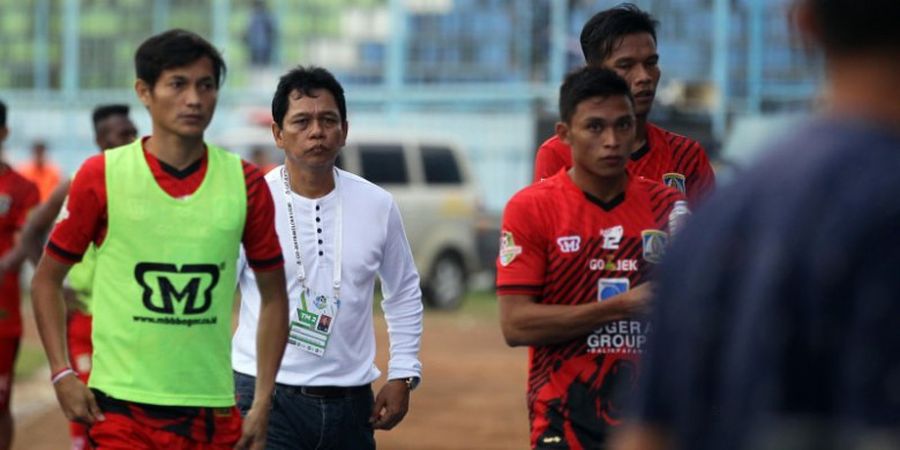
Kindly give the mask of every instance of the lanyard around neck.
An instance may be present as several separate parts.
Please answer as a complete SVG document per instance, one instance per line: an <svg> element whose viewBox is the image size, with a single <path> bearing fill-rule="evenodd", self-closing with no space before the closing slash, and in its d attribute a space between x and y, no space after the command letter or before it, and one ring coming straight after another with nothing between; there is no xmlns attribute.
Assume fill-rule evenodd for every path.
<svg viewBox="0 0 900 450"><path fill-rule="evenodd" d="M333 277L332 288L335 297L340 299L342 247L342 203L339 172L334 168L334 189L336 201L336 208L334 224L334 253L332 272ZM285 164L282 168L282 175L284 194L291 234L294 253L298 268L297 277L302 289L307 289L305 270L302 261L296 222L294 212L292 193L290 186L289 174Z"/></svg>

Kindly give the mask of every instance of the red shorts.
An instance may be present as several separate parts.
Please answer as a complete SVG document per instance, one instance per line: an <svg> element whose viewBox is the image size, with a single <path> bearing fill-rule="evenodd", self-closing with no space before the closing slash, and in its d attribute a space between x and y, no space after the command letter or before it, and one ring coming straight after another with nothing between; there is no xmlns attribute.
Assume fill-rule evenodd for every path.
<svg viewBox="0 0 900 450"><path fill-rule="evenodd" d="M92 328L92 316L79 311L75 311L70 316L67 323L67 337L70 360L73 368L84 383L87 383L92 365L92 352L93 350L91 338Z"/></svg>
<svg viewBox="0 0 900 450"><path fill-rule="evenodd" d="M103 394L94 391L105 417L104 421L93 424L90 429L90 440L95 450L148 450L155 449L178 450L221 450L232 449L241 436L242 421L238 408L187 408L150 406L113 400L108 398L104 401Z"/></svg>
<svg viewBox="0 0 900 450"><path fill-rule="evenodd" d="M20 337L0 337L0 411L8 411L14 376L15 363L20 343Z"/></svg>

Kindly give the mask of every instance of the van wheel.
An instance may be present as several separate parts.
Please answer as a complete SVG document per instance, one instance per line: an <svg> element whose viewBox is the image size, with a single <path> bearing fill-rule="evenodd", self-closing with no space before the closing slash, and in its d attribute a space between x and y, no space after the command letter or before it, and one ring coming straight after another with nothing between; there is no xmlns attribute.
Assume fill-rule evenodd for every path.
<svg viewBox="0 0 900 450"><path fill-rule="evenodd" d="M429 306L442 310L455 310L461 306L466 290L466 275L464 267L459 258L451 254L442 254L434 264L428 282L428 288L426 292L426 301Z"/></svg>

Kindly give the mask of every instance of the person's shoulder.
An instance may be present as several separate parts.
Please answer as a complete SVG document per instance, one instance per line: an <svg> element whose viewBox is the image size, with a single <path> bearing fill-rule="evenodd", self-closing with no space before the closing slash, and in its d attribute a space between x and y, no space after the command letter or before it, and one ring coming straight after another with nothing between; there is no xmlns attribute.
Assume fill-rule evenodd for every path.
<svg viewBox="0 0 900 450"><path fill-rule="evenodd" d="M567 172L561 170L557 174L550 177L529 185L516 192L510 199L508 203L515 203L532 204L538 207L549 202L555 202L562 201L567 190Z"/></svg>
<svg viewBox="0 0 900 450"><path fill-rule="evenodd" d="M29 179L23 175L22 171L18 168L14 168L11 166L6 165L5 170L2 172L5 177L7 177L17 183L32 185L37 185Z"/></svg>
<svg viewBox="0 0 900 450"><path fill-rule="evenodd" d="M342 184L342 189L346 189L348 194L358 197L367 201L375 201L379 202L388 201L393 201L393 195L385 189L358 175L341 169L336 169Z"/></svg>
<svg viewBox="0 0 900 450"><path fill-rule="evenodd" d="M558 135L553 134L540 145L538 152L550 152L552 153L567 152L571 149L564 141L560 139Z"/></svg>
<svg viewBox="0 0 900 450"><path fill-rule="evenodd" d="M92 177L105 172L106 153L99 153L86 159L76 171L76 177L81 177L83 176Z"/></svg>
<svg viewBox="0 0 900 450"><path fill-rule="evenodd" d="M684 151L689 152L705 152L701 144L696 140L692 138L666 129L652 123L647 123L647 130L652 142L656 142L663 143L671 149L676 152Z"/></svg>
<svg viewBox="0 0 900 450"><path fill-rule="evenodd" d="M683 196L683 194L678 190L659 181L647 178L643 176L635 176L632 181L630 187L635 190L647 193L652 196L665 195L674 195Z"/></svg>

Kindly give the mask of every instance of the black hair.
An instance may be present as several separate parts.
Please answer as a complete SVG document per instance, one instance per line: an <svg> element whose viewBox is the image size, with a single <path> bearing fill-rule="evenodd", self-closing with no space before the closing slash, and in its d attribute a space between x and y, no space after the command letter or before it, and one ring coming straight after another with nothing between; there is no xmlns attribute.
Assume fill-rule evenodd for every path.
<svg viewBox="0 0 900 450"><path fill-rule="evenodd" d="M272 101L272 118L279 126L283 126L283 121L289 106L289 96L293 91L297 91L306 96L311 96L312 90L321 89L329 91L336 101L340 114L342 122L347 122L346 102L343 88L331 72L323 68L314 66L298 66L281 77Z"/></svg>
<svg viewBox="0 0 900 450"><path fill-rule="evenodd" d="M634 101L627 82L617 74L610 70L593 66L586 66L568 74L565 79L560 89L559 100L559 109L561 120L566 123L570 123L579 104L585 100L596 97L602 97L621 96L626 97L633 107Z"/></svg>
<svg viewBox="0 0 900 450"><path fill-rule="evenodd" d="M109 104L105 105L99 105L93 110L92 119L95 130L100 122L111 116L118 115L128 116L129 112L129 106L122 104Z"/></svg>
<svg viewBox="0 0 900 450"><path fill-rule="evenodd" d="M650 33L655 43L657 39L656 30L658 23L649 13L643 11L632 3L624 3L597 13L584 25L580 37L581 48L586 62L591 65L599 65L612 54L615 48L625 36L638 33Z"/></svg>
<svg viewBox="0 0 900 450"><path fill-rule="evenodd" d="M0 101L0 128L6 127L7 119L7 107L5 103L1 100Z"/></svg>
<svg viewBox="0 0 900 450"><path fill-rule="evenodd" d="M223 82L227 69L224 61L219 51L206 40L195 33L181 29L174 29L150 37L139 46L135 54L135 68L137 78L147 83L152 89L164 70L186 66L193 63L203 57L209 57L213 64L214 74L217 88Z"/></svg>
<svg viewBox="0 0 900 450"><path fill-rule="evenodd" d="M820 28L824 47L829 50L841 52L875 48L895 49L900 48L900 27L897 27L897 22L900 18L900 3L896 0L808 0Z"/></svg>

